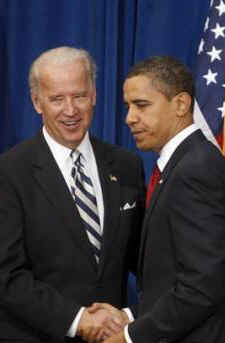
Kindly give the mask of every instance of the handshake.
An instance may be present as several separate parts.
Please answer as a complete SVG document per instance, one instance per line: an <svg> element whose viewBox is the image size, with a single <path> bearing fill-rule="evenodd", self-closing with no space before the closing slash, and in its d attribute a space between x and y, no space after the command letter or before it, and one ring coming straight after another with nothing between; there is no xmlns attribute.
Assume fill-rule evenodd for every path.
<svg viewBox="0 0 225 343"><path fill-rule="evenodd" d="M105 343L119 343L126 342L124 337L123 330L124 326L129 323L128 315L122 310L120 310L108 304L104 303L93 303L90 307L86 308L82 314L81 318L78 325L77 334L79 336L84 340L90 343L96 343L105 341Z"/></svg>

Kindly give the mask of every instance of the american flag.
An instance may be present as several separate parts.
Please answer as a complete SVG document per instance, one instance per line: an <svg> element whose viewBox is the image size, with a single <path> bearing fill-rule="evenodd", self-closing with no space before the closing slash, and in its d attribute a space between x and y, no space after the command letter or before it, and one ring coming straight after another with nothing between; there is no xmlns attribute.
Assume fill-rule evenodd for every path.
<svg viewBox="0 0 225 343"><path fill-rule="evenodd" d="M206 136L223 150L224 153L223 145L225 145L224 134L224 111L225 105L224 99L225 89L225 0L211 0L210 3L209 13L205 23L203 34L199 46L198 51L196 77L196 100L194 114L195 121L202 129Z"/></svg>

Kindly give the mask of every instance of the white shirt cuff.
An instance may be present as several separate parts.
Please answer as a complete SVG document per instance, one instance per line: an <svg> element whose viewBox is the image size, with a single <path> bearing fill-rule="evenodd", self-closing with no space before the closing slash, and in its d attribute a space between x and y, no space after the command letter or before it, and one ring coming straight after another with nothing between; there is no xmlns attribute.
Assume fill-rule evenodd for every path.
<svg viewBox="0 0 225 343"><path fill-rule="evenodd" d="M77 314L70 327L67 333L67 336L71 338L75 337L76 335L77 330L79 322L84 310L85 310L85 307L81 307L81 308Z"/></svg>
<svg viewBox="0 0 225 343"><path fill-rule="evenodd" d="M134 321L134 317L130 309L128 308L123 308L122 310L127 314L129 321L129 322L133 322Z"/></svg>
<svg viewBox="0 0 225 343"><path fill-rule="evenodd" d="M133 342L130 337L129 334L128 330L128 326L127 324L124 328L124 333L125 339L127 343L133 343Z"/></svg>

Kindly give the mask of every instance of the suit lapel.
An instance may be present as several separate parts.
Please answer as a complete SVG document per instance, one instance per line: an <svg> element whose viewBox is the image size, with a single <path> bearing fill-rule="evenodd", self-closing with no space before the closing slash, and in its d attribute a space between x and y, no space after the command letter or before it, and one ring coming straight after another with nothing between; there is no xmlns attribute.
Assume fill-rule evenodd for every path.
<svg viewBox="0 0 225 343"><path fill-rule="evenodd" d="M61 172L58 167L50 150L42 135L37 138L36 150L33 156L33 175L36 181L45 194L49 201L56 209L55 215L63 217L65 223L65 227L70 229L72 236L80 245L85 251L85 256L88 256L92 262L94 267L97 267L95 259L93 258L92 249L83 226L79 213ZM65 228L61 229L65 231Z"/></svg>
<svg viewBox="0 0 225 343"><path fill-rule="evenodd" d="M114 245L114 241L117 237L116 233L115 228L118 228L119 223L120 209L120 184L119 175L115 172L117 163L110 152L110 148L105 148L104 144L94 139L91 139L92 144L95 155L96 160L102 189L104 206L104 215L103 238L103 243L101 249L101 255L99 263L99 273L102 273L107 258L111 252Z"/></svg>
<svg viewBox="0 0 225 343"><path fill-rule="evenodd" d="M172 171L187 152L197 144L199 144L206 139L200 130L197 130L189 136L180 144L172 155L163 171L160 181L157 185L152 196L149 208L147 209L144 221L140 247L139 259L138 264L138 270L141 271L142 269L142 265L143 261L146 238L148 233L150 225L149 224L150 218L153 212L162 191L163 191L164 187L168 181L170 175Z"/></svg>

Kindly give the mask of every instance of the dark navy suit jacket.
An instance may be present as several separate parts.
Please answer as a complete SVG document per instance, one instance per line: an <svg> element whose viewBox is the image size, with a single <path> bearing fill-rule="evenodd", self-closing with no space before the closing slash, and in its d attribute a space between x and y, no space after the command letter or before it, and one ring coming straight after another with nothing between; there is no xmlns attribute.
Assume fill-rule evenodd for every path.
<svg viewBox="0 0 225 343"><path fill-rule="evenodd" d="M91 140L97 163L104 200L105 214L102 252L98 266L77 209L65 181L41 133L33 139L20 144L0 157L0 340L8 339L35 342L62 342L70 326L81 306L87 306L96 301L110 303L118 307L126 306L127 275L130 268L135 267L144 206L144 183L142 163L137 156L120 148L99 141L95 139ZM123 210L127 203L136 206Z"/></svg>
<svg viewBox="0 0 225 343"><path fill-rule="evenodd" d="M178 147L171 157L162 174L162 178L154 192L151 203L144 220L139 260L139 274L140 298L138 310L138 318L133 324L129 325L129 333L134 343L178 342L187 343L225 343L225 161L217 148L207 141L201 132L197 130L184 140Z"/></svg>

